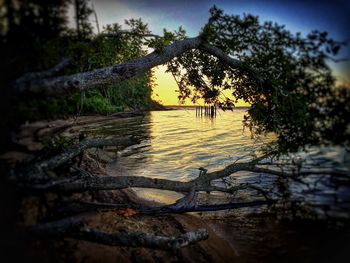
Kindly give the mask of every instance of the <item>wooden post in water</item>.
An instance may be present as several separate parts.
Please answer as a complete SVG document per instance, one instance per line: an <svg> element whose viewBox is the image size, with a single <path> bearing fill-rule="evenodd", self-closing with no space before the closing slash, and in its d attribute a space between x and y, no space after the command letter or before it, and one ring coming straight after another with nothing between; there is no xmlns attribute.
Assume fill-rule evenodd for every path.
<svg viewBox="0 0 350 263"><path fill-rule="evenodd" d="M212 104L210 111L211 109L211 113L210 114L212 119L214 116L214 107Z"/></svg>
<svg viewBox="0 0 350 263"><path fill-rule="evenodd" d="M212 104L213 105L206 105L200 106L200 105L195 107L196 112L196 116L199 117L199 116L203 117L203 116L212 118L216 117L217 112L217 108L216 105Z"/></svg>

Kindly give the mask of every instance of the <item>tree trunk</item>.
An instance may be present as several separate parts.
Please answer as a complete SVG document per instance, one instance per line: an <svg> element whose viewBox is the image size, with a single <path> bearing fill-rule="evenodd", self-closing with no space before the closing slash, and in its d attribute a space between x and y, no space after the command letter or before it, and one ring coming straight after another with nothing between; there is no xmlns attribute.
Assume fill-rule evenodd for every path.
<svg viewBox="0 0 350 263"><path fill-rule="evenodd" d="M18 93L24 93L39 94L49 96L65 95L76 92L81 92L102 85L106 85L123 81L139 75L154 67L168 62L175 57L180 55L187 51L194 49L199 49L212 55L217 57L232 68L238 68L250 73L253 78L263 83L263 80L259 73L252 68L240 61L232 58L219 49L208 44L201 36L197 37L176 41L159 51L157 50L145 56L126 63L98 69L91 71L66 76L62 76L50 78L38 79L19 78L14 84L14 90Z"/></svg>

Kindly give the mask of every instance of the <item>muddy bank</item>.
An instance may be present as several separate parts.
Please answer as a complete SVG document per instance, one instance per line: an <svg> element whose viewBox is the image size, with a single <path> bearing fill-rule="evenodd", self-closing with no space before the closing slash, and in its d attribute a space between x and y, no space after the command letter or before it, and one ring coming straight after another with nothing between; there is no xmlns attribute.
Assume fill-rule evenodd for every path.
<svg viewBox="0 0 350 263"><path fill-rule="evenodd" d="M276 215L263 208L257 213L241 213L237 212L223 213L205 213L174 215L136 215L127 218L116 211L95 211L87 214L86 227L110 233L117 232L142 232L161 235L177 235L194 229L205 228L209 230L209 239L190 246L177 251L160 251L142 248L111 247L68 238L56 240L37 240L28 243L24 243L22 247L18 247L19 240L2 240L2 249L12 253L12 259L18 257L30 262L166 262L294 262L298 260L304 262L320 262L339 261L347 252L350 247L348 240L350 236L350 230L348 222L314 221L309 220L291 221L277 220ZM78 202L140 203L151 206L155 203L141 199L131 190L89 192L68 195L46 194L37 196L29 195L21 195L16 208L18 214L16 225L28 225L58 219L72 214L69 204ZM40 122L24 125L15 137L18 144L23 146L24 151L11 151L2 155L1 159L13 165L17 162L24 161L29 161L42 152L45 140L59 135L66 138L76 139L80 131L90 127L123 120L114 116L105 117L87 116L76 120L70 119L51 122ZM107 155L97 160L95 150L85 153L82 167L98 176L106 176L105 165L109 160Z"/></svg>

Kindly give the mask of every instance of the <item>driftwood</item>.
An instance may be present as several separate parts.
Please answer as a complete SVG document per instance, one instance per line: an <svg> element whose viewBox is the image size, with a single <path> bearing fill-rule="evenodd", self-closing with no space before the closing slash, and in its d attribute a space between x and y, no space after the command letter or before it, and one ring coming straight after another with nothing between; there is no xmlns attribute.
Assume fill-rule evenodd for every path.
<svg viewBox="0 0 350 263"><path fill-rule="evenodd" d="M240 189L234 188L219 187L211 185L211 181L223 178L240 171L253 171L258 163L267 156L263 156L255 159L249 162L241 163L234 163L225 167L224 169L208 173L206 169L200 168L199 178L186 182L174 181L173 180L152 178L140 176L103 176L97 177L86 171L76 168L80 172L76 177L53 179L48 182L40 182L44 179L46 179L45 172L61 166L87 149L92 147L111 146L129 146L137 143L138 141L129 137L125 138L111 139L86 139L64 151L64 152L53 157L35 164L31 166L19 175L12 174L12 179L24 179L17 182L19 187L29 190L60 192L81 192L91 190L110 190L123 189L131 187L154 188L164 190L168 190L180 192L189 192L194 189L196 191L204 191L208 192L217 191L230 193ZM36 183L32 180L38 180L40 183ZM258 187L256 190L259 191Z"/></svg>
<svg viewBox="0 0 350 263"><path fill-rule="evenodd" d="M277 201L271 200L255 200L248 202L233 202L221 204L206 205L190 204L185 204L180 207L175 204L155 207L146 207L135 204L124 204L102 203L97 203L81 202L70 204L60 210L63 212L68 212L79 213L91 211L115 211L128 209L132 209L135 214L146 214L150 215L155 214L163 214L172 213L180 214L178 213L197 212L219 211L224 210L233 210L243 208L260 206L267 205L272 205Z"/></svg>
<svg viewBox="0 0 350 263"><path fill-rule="evenodd" d="M208 231L205 229L199 229L182 234L176 237L169 237L157 235L151 235L143 233L108 233L84 228L85 223L85 219L90 214L82 214L78 216L75 216L52 222L34 225L20 229L19 234L26 239L49 238L71 238L88 241L111 246L143 247L164 250L176 250L181 248L208 238ZM269 205L273 202L264 200L256 200L251 202L231 203L215 205L196 205L196 193L193 189L189 194L174 204L157 207L143 207L138 205L128 204L112 204L90 203L84 203L78 204L88 211L95 210L118 210L127 208L135 209L136 214L146 214L151 215L167 213L181 213L190 212L213 211L229 209L236 209L246 207L251 207L265 205ZM84 210L80 208L80 212Z"/></svg>
<svg viewBox="0 0 350 263"><path fill-rule="evenodd" d="M199 229L182 234L176 237L171 237L155 235L151 235L143 233L107 233L88 229L84 229L84 216L77 216L53 222L41 224L39 224L21 229L18 233L21 236L28 239L47 238L73 238L97 243L112 246L144 247L148 248L164 250L176 250L181 248L208 238L208 231L204 229Z"/></svg>
<svg viewBox="0 0 350 263"><path fill-rule="evenodd" d="M150 235L143 233L108 233L84 228L85 213L78 216L70 217L58 221L30 226L22 229L19 233L27 238L63 238L67 237L113 246L145 247L148 248L166 250L175 250L208 238L208 231L204 229L200 229L188 232L176 237L168 237L156 235ZM190 193L175 204L157 207L144 207L131 204L111 204L89 203L81 203L80 205L85 207L87 211L96 210L118 210L127 208L136 209L135 214L146 214L151 215L167 213L179 213L192 212L213 211L265 205L269 205L273 201L257 200L249 202L232 203L213 205L196 205L196 192L193 188Z"/></svg>
<svg viewBox="0 0 350 263"><path fill-rule="evenodd" d="M197 205L196 196L197 191L219 190L226 191L227 189L210 185L210 180L217 179L243 169L247 169L254 166L261 158L249 162L231 165L220 171L209 173L203 168L200 169L200 176L195 180L188 182L179 182L168 180L133 176L127 177L98 177L94 176L88 172L77 168L79 174L68 178L62 178L50 181L43 184L31 184L32 177L30 176L27 184L21 184L25 188L48 191L77 191L111 189L120 189L132 186L145 186L162 189L170 189L182 192L189 192L186 196L174 204L170 205L155 207L147 207L131 204L105 204L93 203L81 204L82 208L78 206L79 212L95 210L110 210L133 209L136 214L143 214L152 215L166 213L179 213L209 211L213 211L265 205L271 204L271 200L256 200L251 202L233 203L214 205ZM63 238L68 237L113 246L120 246L143 247L165 250L174 250L208 238L208 234L207 230L203 229L196 230L185 233L177 237L168 237L156 235L150 235L143 233L106 233L94 230L84 229L84 215L81 215L43 224L39 224L22 229L21 234L28 238ZM90 147L95 147L101 144L90 140L88 144L83 140L78 146L74 146L63 153L48 160L39 163L39 167L51 168L55 168L77 155L82 151ZM112 141L114 146L116 141Z"/></svg>
<svg viewBox="0 0 350 263"><path fill-rule="evenodd" d="M140 210L141 215L142 214L151 214L174 213L198 212L218 211L223 210L236 209L243 208L260 206L265 205L270 205L274 203L276 201L264 200L254 200L256 201L246 202L234 202L221 204L209 205L194 205L194 204L187 206L177 207L173 205L161 207L151 208Z"/></svg>
<svg viewBox="0 0 350 263"><path fill-rule="evenodd" d="M230 187L219 187L211 185L209 181L204 181L200 177L188 182L183 182L164 179L159 179L140 176L103 176L101 177L82 175L62 179L52 180L46 183L18 183L19 187L29 190L39 191L62 192L79 192L105 190L118 190L133 187L150 188L180 192L190 192L194 187L196 191L214 192L215 191L227 193L233 193L239 190L249 189L253 189L260 193L267 198L268 194L265 191L257 186L247 184ZM227 175L222 174L222 177L226 177ZM247 171L247 169L243 169L242 171Z"/></svg>
<svg viewBox="0 0 350 263"><path fill-rule="evenodd" d="M176 237L170 237L154 235L150 235L143 233L126 233L110 234L102 232L96 231L82 231L75 235L74 234L74 238L95 242L101 244L113 246L143 247L155 249L166 250L176 250L194 243L204 240L208 239L209 235L207 229L198 229L193 231L187 232L183 234Z"/></svg>
<svg viewBox="0 0 350 263"><path fill-rule="evenodd" d="M120 146L125 147L133 145L139 142L138 140L129 136L129 137L109 139L103 139L99 138L93 139L86 139L82 140L79 144L73 146L65 150L64 152L53 157L36 163L28 168L23 172L19 175L13 173L11 176L13 180L19 177L27 180L38 179L44 179L46 171L54 169L64 164L80 154L85 150L90 148L110 146Z"/></svg>
<svg viewBox="0 0 350 263"><path fill-rule="evenodd" d="M71 147L63 153L38 163L33 166L28 170L28 174L23 174L24 181L19 180L19 186L33 192L33 190L46 192L51 191L57 193L123 189L131 187L153 188L188 193L185 197L171 205L148 207L136 204L78 203L75 208L77 212L113 210L117 212L121 210L132 209L133 214L141 214L152 215L170 213L202 212L270 205L277 202L270 197L268 192L253 184L248 184L229 186L214 186L211 181L220 180L240 171L248 171L258 173L270 174L281 177L290 176L297 178L297 174L290 172L295 170L280 171L267 162L263 162L267 156L262 156L247 162L238 162L231 164L220 170L209 172L205 168L200 168L199 176L191 181L183 182L138 176L96 176L79 168L75 168L76 172L70 178L58 178L54 180L45 181L45 172L63 165L88 148L111 145L120 145L127 146L137 143L130 138L108 140L98 139L83 140L77 145ZM207 238L209 233L205 230L195 230L176 237L169 237L139 233L106 233L94 230L84 229L84 216L80 216L49 223L36 225L26 228L24 232L33 237L45 238L50 237L67 237L114 246L121 246L144 247L166 250L180 248ZM217 191L232 193L243 189L254 189L265 198L246 202L233 202L221 204L206 205L198 204L196 199L197 191L203 191L208 192ZM304 171L296 170L303 176L318 171ZM331 171L323 171L325 175Z"/></svg>
<svg viewBox="0 0 350 263"><path fill-rule="evenodd" d="M69 235L69 233L78 232L84 225L84 219L85 215L82 215L65 218L61 220L29 226L20 228L17 233L19 236L23 236L25 238L44 238L59 237L63 237Z"/></svg>

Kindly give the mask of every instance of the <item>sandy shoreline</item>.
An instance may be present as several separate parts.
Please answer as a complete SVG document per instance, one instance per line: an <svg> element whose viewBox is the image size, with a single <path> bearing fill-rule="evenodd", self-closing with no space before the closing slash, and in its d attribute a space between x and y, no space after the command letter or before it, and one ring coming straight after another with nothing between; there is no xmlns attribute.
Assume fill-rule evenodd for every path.
<svg viewBox="0 0 350 263"><path fill-rule="evenodd" d="M26 245L25 250L17 256L35 262L183 262L275 262L288 261L293 262L307 258L309 262L319 262L341 259L350 247L347 242L350 231L349 225L333 225L326 222L317 224L310 222L285 222L277 220L273 214L263 213L246 215L231 213L227 216L219 216L215 214L189 214L173 215L169 214L161 215L136 215L129 217L125 217L114 211L93 211L88 217L86 227L110 233L117 232L142 232L161 235L177 235L199 228L206 228L209 232L209 239L176 251L161 251L143 248L112 247L68 238L57 240L34 241ZM80 130L89 126L124 120L111 116L107 117L99 116L83 116L77 120L69 119L50 122L46 121L23 125L16 136L17 142L28 150L24 152L16 150L8 152L0 156L3 161L14 164L19 161L30 160L43 146L38 139L61 134L62 136L77 137ZM91 202L130 203L141 203L145 205L154 205L154 203L140 198L130 189L108 191L88 192L63 196L48 194L41 196L31 196L21 200L20 215L20 224L28 225L36 223L53 213L56 208L54 204L57 200ZM82 166L97 176L106 176L105 167L86 154Z"/></svg>

